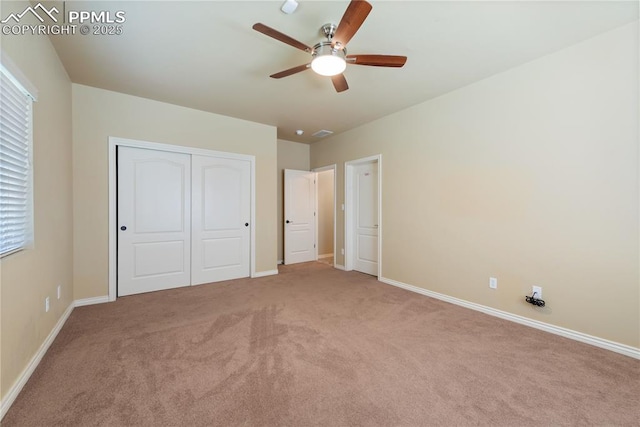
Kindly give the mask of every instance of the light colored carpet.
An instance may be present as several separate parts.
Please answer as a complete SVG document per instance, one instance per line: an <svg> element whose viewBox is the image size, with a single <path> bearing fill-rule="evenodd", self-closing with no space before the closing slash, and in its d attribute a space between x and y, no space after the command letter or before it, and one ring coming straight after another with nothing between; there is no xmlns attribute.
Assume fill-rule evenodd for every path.
<svg viewBox="0 0 640 427"><path fill-rule="evenodd" d="M328 265L333 266L334 262L334 258L332 257L327 257L325 258L320 258L319 257L318 262Z"/></svg>
<svg viewBox="0 0 640 427"><path fill-rule="evenodd" d="M126 426L446 426L475 425L508 426L589 425L637 426L640 419L640 361L382 284L370 276L354 272L343 272L315 262L281 267L279 275L250 280L240 280L120 298L114 303L76 308L41 363L2 422L2 426Z"/></svg>

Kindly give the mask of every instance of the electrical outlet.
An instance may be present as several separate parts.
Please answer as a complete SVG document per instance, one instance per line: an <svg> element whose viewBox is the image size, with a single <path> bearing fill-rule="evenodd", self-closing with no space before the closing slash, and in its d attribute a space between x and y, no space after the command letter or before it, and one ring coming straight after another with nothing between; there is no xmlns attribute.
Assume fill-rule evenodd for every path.
<svg viewBox="0 0 640 427"><path fill-rule="evenodd" d="M61 285L58 285L57 288L57 299L59 300L61 297Z"/></svg>
<svg viewBox="0 0 640 427"><path fill-rule="evenodd" d="M50 308L50 299L51 298L47 297L45 299L45 312L49 312Z"/></svg>
<svg viewBox="0 0 640 427"><path fill-rule="evenodd" d="M491 277L490 276L489 283L489 287L492 289L497 289L498 283L497 278Z"/></svg>
<svg viewBox="0 0 640 427"><path fill-rule="evenodd" d="M532 286L532 295L533 295L538 299L542 299L542 287L538 286Z"/></svg>

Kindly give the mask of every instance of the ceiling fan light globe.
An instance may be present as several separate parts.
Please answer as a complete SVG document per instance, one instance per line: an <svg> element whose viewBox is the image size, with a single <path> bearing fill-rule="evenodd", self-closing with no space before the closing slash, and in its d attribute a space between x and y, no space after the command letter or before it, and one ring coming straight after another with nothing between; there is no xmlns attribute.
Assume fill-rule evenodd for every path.
<svg viewBox="0 0 640 427"><path fill-rule="evenodd" d="M342 73L346 68L346 62L343 58L330 54L325 55L321 55L317 56L312 60L311 65L311 69L318 74L325 76L334 76Z"/></svg>

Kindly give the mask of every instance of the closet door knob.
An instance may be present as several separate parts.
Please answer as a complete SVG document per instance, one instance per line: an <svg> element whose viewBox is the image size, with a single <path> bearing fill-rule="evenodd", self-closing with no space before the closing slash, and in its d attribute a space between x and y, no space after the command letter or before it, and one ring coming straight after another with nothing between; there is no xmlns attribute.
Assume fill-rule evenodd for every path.
<svg viewBox="0 0 640 427"><path fill-rule="evenodd" d="M248 227L249 225L248 221L246 224L245 222L245 226Z"/></svg>
<svg viewBox="0 0 640 427"><path fill-rule="evenodd" d="M128 228L126 226L122 226L121 225L120 230L124 231Z"/></svg>

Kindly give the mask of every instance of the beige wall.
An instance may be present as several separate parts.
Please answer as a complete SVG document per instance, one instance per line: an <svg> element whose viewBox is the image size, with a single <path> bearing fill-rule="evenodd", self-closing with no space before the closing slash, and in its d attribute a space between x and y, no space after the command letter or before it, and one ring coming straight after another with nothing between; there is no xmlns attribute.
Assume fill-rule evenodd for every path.
<svg viewBox="0 0 640 427"><path fill-rule="evenodd" d="M283 211L284 213L284 169L302 170L306 171L310 170L310 145L283 140L277 140L277 147L278 151L277 156L277 246L278 261L285 259L283 250L284 246Z"/></svg>
<svg viewBox="0 0 640 427"><path fill-rule="evenodd" d="M344 201L344 161L382 153L382 276L408 284L635 347L640 347L638 139L638 23L626 26L324 141L311 145L312 167L338 163L338 205ZM534 285L542 286L547 307L540 310L523 302ZM338 254L343 244L344 216L338 211ZM499 279L497 291L488 288L490 275Z"/></svg>
<svg viewBox="0 0 640 427"><path fill-rule="evenodd" d="M318 256L324 255L333 254L334 247L333 243L334 231L334 170L330 170L317 173L318 209L318 235L317 239L318 245Z"/></svg>
<svg viewBox="0 0 640 427"><path fill-rule="evenodd" d="M0 394L3 399L72 302L72 203L71 182L72 178L71 151L71 83L48 38L44 36L1 36L2 50L7 53L28 79L38 89L39 99L34 105L33 116L34 219L34 247L3 258L0 262L0 294L1 304L0 327L1 332L0 369L1 377ZM22 12L28 2L3 2L2 9L3 17L12 12ZM45 314L45 299L50 296L51 310ZM60 301L56 297L56 287L62 285L62 295Z"/></svg>
<svg viewBox="0 0 640 427"><path fill-rule="evenodd" d="M75 299L105 296L108 292L108 141L110 136L252 155L256 158L256 272L276 270L276 180L273 172L277 165L276 128L269 126L95 88L73 84L73 136L74 246L74 279Z"/></svg>

